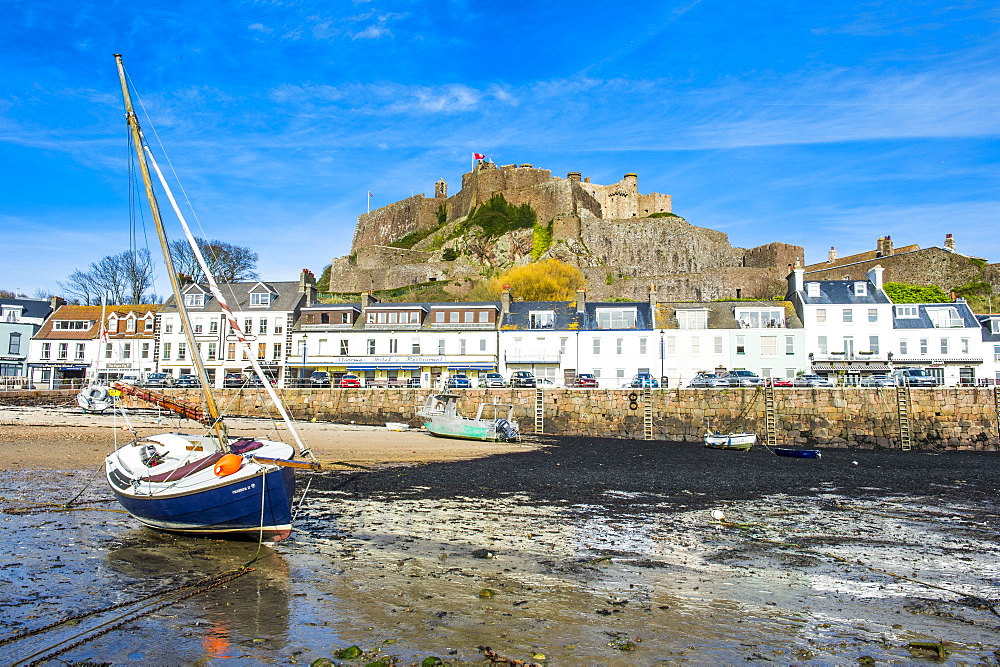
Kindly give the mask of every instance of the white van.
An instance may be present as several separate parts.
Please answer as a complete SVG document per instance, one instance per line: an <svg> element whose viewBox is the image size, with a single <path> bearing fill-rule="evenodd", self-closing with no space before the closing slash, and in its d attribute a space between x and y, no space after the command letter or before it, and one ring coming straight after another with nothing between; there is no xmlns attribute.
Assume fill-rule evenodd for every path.
<svg viewBox="0 0 1000 667"><path fill-rule="evenodd" d="M123 384L138 385L142 384L142 374L137 372L125 372L117 381Z"/></svg>

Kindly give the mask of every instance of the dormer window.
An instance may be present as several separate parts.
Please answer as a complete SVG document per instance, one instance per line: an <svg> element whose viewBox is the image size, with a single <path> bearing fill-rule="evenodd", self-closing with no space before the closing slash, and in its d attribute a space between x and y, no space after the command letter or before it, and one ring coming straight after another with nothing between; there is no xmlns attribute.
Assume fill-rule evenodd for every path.
<svg viewBox="0 0 1000 667"><path fill-rule="evenodd" d="M203 307L205 304L205 295L202 293L190 293L185 295L185 306L190 307Z"/></svg>
<svg viewBox="0 0 1000 667"><path fill-rule="evenodd" d="M637 316L637 312L635 308L598 308L596 312L597 325L599 329L634 329L636 326Z"/></svg>
<svg viewBox="0 0 1000 667"><path fill-rule="evenodd" d="M685 310L677 310L676 313L677 324L679 329L708 329L707 317L708 313L706 309L687 309Z"/></svg>
<svg viewBox="0 0 1000 667"><path fill-rule="evenodd" d="M806 284L807 296L815 298L820 296L820 287L819 283L815 282L811 282Z"/></svg>
<svg viewBox="0 0 1000 667"><path fill-rule="evenodd" d="M126 321L126 331L133 334L136 330L136 320L130 317Z"/></svg>
<svg viewBox="0 0 1000 667"><path fill-rule="evenodd" d="M10 307L4 306L2 309L2 320L9 323L15 323L19 321L23 308L19 307Z"/></svg>
<svg viewBox="0 0 1000 667"><path fill-rule="evenodd" d="M250 306L266 306L270 305L271 301L271 293L252 293L250 296Z"/></svg>
<svg viewBox="0 0 1000 667"><path fill-rule="evenodd" d="M959 314L955 307L937 307L935 308L927 308L927 313L935 328L957 328L965 326L964 320Z"/></svg>
<svg viewBox="0 0 1000 667"><path fill-rule="evenodd" d="M863 282L854 282L854 295L857 297L863 296L867 296L867 283Z"/></svg>
<svg viewBox="0 0 1000 667"><path fill-rule="evenodd" d="M897 305L895 308L897 318L919 318L919 310L917 306L913 305Z"/></svg>
<svg viewBox="0 0 1000 667"><path fill-rule="evenodd" d="M529 313L529 328L534 329L552 329L554 326L554 311L533 311ZM472 314L471 310L468 314Z"/></svg>

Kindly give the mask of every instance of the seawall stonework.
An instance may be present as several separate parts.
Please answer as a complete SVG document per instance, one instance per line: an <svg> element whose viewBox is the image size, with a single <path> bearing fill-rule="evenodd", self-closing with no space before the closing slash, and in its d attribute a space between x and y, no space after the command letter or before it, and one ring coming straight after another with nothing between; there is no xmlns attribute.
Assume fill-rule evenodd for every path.
<svg viewBox="0 0 1000 667"><path fill-rule="evenodd" d="M873 448L899 448L894 389L805 388L776 390L778 444ZM911 423L914 449L998 449L998 428L992 388L955 387L911 390ZM705 390L691 389L656 389L651 392L654 440L699 442L707 428L726 430L731 426L763 435L763 396L754 389ZM643 396L641 390L617 389L575 390L545 390L544 395L544 433L553 435L643 439ZM430 390L412 389L316 389L278 389L295 419L378 425L394 420L418 426L414 413ZM479 401L514 403L524 434L533 432L535 391L528 389L477 389L461 391L460 411L473 416ZM231 415L278 418L266 396L221 390L218 399ZM75 404L75 390L0 392L0 405L23 405ZM196 402L201 398L196 392L176 390L172 394ZM127 398L126 407L150 407L144 403L135 404ZM638 398L636 410L631 408L633 393Z"/></svg>

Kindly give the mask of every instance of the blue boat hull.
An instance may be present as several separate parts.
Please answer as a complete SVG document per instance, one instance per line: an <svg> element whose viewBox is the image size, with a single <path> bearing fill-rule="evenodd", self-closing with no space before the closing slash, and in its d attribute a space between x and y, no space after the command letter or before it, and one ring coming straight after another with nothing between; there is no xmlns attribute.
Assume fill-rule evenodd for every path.
<svg viewBox="0 0 1000 667"><path fill-rule="evenodd" d="M112 485L117 500L127 511L143 524L160 530L225 538L259 539L263 534L263 541L276 541L288 537L291 532L291 511L295 487L294 469L287 467L278 467L267 474L173 496L126 495Z"/></svg>
<svg viewBox="0 0 1000 667"><path fill-rule="evenodd" d="M788 457L817 459L821 458L821 453L817 450L806 450L783 448L774 448L775 455Z"/></svg>

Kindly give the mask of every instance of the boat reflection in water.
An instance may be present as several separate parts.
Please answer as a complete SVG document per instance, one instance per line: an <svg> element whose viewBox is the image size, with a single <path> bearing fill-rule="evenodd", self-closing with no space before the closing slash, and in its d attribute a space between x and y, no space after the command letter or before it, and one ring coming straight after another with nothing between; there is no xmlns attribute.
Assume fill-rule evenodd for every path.
<svg viewBox="0 0 1000 667"><path fill-rule="evenodd" d="M122 545L106 555L107 568L118 575L121 589L135 598L157 591L167 591L237 570L252 561L253 571L175 603L158 612L156 623L127 633L134 642L131 646L116 646L112 655L104 654L114 662L142 662L159 664L200 662L206 659L253 658L255 653L264 659L285 648L289 642L290 590L289 567L283 557L268 547L250 543L201 539L144 529L131 531L122 537ZM169 642L162 639L168 629L172 630ZM196 589L212 585L210 579ZM187 587L177 594L193 591Z"/></svg>

